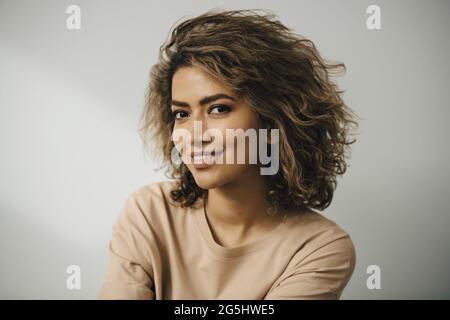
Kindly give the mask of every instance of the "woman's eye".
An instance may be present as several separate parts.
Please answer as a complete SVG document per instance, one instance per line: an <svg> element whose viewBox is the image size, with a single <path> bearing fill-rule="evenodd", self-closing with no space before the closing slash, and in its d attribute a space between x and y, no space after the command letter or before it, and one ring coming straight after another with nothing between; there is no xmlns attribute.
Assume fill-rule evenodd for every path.
<svg viewBox="0 0 450 320"><path fill-rule="evenodd" d="M172 113L173 117L176 119L180 119L184 118L181 116L177 116L179 115L186 114L186 112L178 110L173 112Z"/></svg>
<svg viewBox="0 0 450 320"><path fill-rule="evenodd" d="M210 109L210 113L213 113L218 114L226 112L230 110L231 109L230 107L226 105L221 104L219 105L215 105ZM214 110L218 110L218 112L213 112Z"/></svg>

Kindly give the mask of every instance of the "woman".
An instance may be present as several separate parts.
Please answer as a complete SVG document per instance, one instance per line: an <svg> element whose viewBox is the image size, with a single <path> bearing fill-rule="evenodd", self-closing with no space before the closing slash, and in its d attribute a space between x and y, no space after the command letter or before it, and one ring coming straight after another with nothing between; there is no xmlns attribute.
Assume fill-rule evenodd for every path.
<svg viewBox="0 0 450 320"><path fill-rule="evenodd" d="M142 116L141 134L146 147L153 145L153 154L161 154L171 180L148 184L134 191L127 200L114 226L109 248L110 262L98 299L338 299L353 273L356 259L354 246L348 233L313 209L323 210L330 205L336 185L336 176L346 172L345 154L352 141L347 140L349 125L357 125L350 110L342 101L339 90L329 77L330 73L346 66L342 64L328 64L320 56L312 42L293 33L269 13L253 10L211 11L183 22L173 29L169 40L161 49L158 63L152 69L146 106ZM262 174L265 162L250 162L256 144L259 152L268 146L271 163L278 162L276 173ZM278 137L258 135L256 142L248 136L226 136L226 130L264 132L259 129L276 130ZM244 145L244 162L237 162L234 157ZM201 151L210 151L209 155L195 156ZM181 163L174 158L178 153ZM227 161L217 161L220 156Z"/></svg>

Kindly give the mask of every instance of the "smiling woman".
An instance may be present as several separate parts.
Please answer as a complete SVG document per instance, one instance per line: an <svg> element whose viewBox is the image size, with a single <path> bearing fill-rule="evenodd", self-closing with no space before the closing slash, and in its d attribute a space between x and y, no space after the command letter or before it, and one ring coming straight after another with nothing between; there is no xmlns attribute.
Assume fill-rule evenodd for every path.
<svg viewBox="0 0 450 320"><path fill-rule="evenodd" d="M110 261L105 279L98 297L104 299L339 299L355 268L356 254L350 235L333 222L312 209L326 209L330 205L336 185L336 176L346 172L346 150L353 141L347 141L350 125L357 125L350 110L341 99L339 91L328 74L345 66L341 64L328 64L320 56L312 42L293 33L272 15L250 10L211 11L183 22L173 29L168 43L161 47L160 60L152 69L146 106L142 115L141 134L145 147L156 146L150 153L161 157L172 180L148 184L136 190L130 195L114 225L112 238L109 245ZM249 161L255 149L253 143L258 147L276 144L280 167L274 175L260 175L261 162L253 163ZM278 130L280 139L249 140L227 135L227 130L250 132L251 130ZM217 148L211 157L222 155L233 160L239 148L244 145L244 162L206 163L207 157L201 153L213 145ZM189 133L188 145L193 148L193 152L178 144L173 135L180 130ZM172 157L174 150L185 159L198 159L199 163L187 161L175 164ZM216 134L195 134L198 124L204 133L213 130Z"/></svg>

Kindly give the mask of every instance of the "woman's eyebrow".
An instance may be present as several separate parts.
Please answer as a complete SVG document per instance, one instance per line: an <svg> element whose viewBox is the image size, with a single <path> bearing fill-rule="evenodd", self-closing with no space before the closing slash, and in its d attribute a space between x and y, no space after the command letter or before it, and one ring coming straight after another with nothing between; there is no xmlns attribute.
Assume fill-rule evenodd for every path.
<svg viewBox="0 0 450 320"><path fill-rule="evenodd" d="M237 100L233 97L223 93L220 93L209 96L207 96L198 101L201 106L203 106L212 102L219 99L229 99L233 101L235 101ZM171 100L171 105L182 107L188 107L190 106L187 102L183 102L175 100Z"/></svg>

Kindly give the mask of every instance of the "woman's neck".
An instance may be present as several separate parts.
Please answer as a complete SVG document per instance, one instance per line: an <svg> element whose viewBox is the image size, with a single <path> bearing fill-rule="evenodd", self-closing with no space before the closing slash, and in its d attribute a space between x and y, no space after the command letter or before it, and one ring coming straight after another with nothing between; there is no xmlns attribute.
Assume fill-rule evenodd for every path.
<svg viewBox="0 0 450 320"><path fill-rule="evenodd" d="M208 190L205 201L205 209L208 219L211 224L213 229L227 233L232 232L243 237L245 233L251 230L262 229L270 229L280 221L280 215L271 216L266 212L270 205L266 197L269 188L266 178L258 173L251 176L247 175L238 181L234 181L218 188Z"/></svg>

